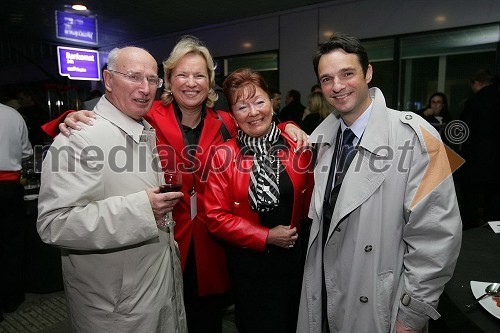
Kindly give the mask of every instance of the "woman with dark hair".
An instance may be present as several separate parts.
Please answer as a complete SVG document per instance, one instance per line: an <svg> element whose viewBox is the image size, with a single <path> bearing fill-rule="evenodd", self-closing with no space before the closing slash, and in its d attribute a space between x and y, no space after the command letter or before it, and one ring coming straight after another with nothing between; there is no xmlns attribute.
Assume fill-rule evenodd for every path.
<svg viewBox="0 0 500 333"><path fill-rule="evenodd" d="M441 128L445 126L451 119L448 108L448 101L445 93L437 92L431 95L425 108L419 110L417 113L439 130Z"/></svg>
<svg viewBox="0 0 500 333"><path fill-rule="evenodd" d="M233 281L236 322L239 332L295 332L303 264L300 242L308 242L298 235L301 220L307 215L312 184L311 153L306 149L296 150L297 144L286 134L281 132L272 120L273 110L266 83L260 74L249 69L239 69L231 74L224 82L224 92L228 99L232 115L239 129L235 138L217 147L212 160L204 196L208 230L229 244L226 250L230 275Z"/></svg>

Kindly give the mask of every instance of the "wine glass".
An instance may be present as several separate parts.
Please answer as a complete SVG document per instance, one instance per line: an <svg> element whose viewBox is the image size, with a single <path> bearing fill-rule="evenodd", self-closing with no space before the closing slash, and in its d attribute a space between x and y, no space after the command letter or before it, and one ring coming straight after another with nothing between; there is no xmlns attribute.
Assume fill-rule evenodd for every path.
<svg viewBox="0 0 500 333"><path fill-rule="evenodd" d="M160 171L160 184L159 188L161 193L176 192L181 191L182 181L182 175L179 171L173 170L168 170L166 171ZM173 227L176 224L172 217L172 212L168 212L164 218L165 223L164 225Z"/></svg>

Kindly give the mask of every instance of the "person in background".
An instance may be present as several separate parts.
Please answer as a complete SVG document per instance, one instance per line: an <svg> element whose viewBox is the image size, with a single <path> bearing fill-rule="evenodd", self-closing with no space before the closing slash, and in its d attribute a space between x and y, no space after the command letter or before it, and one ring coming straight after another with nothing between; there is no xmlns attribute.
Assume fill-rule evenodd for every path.
<svg viewBox="0 0 500 333"><path fill-rule="evenodd" d="M321 92L315 92L310 95L308 104L309 114L304 118L302 128L307 134L311 134L318 125L332 112L332 108L330 104L326 100Z"/></svg>
<svg viewBox="0 0 500 333"><path fill-rule="evenodd" d="M30 141L33 146L40 145L44 145L45 139L45 135L41 128L41 127L48 119L48 115L46 111L42 107L35 99L34 95L31 91L27 90L22 90L17 93L17 99L19 103L20 107L18 110L25 120L28 128L29 138Z"/></svg>
<svg viewBox="0 0 500 333"><path fill-rule="evenodd" d="M183 36L175 46L170 55L163 63L165 78L165 90L160 101L156 101L145 118L156 130L158 151L164 158L168 169L182 169L183 181L181 191L185 194L173 210L173 218L177 224L175 228L175 238L179 245L184 283L184 298L189 332L222 332L222 310L230 284L224 248L207 229L204 200L206 169L213 154L213 147L233 137L236 132L236 124L229 113L211 109L207 104L212 105L218 97L214 90L215 82L214 62L209 50L200 40L193 36ZM300 146L308 140L305 133L292 124L279 124ZM84 117L92 113L81 111L70 114L65 120L67 125L76 129L80 128L78 121L87 122L91 119ZM56 131L58 123L64 115L49 124L46 128L52 134ZM60 130L69 135L66 125L60 124Z"/></svg>
<svg viewBox="0 0 500 333"><path fill-rule="evenodd" d="M436 128L436 129L440 134L442 139L445 144L449 145L449 141L447 139L444 131L446 126L451 120L450 113L448 107L448 100L445 94L440 92L436 92L430 96L426 107L416 112L419 115Z"/></svg>
<svg viewBox="0 0 500 333"><path fill-rule="evenodd" d="M500 93L495 75L488 70L479 70L470 80L470 86L475 95L465 102L463 111L460 118L468 127L468 137L461 147L461 155L465 160L464 165L458 170L457 178L461 191L461 210L465 229L479 226L488 221L500 221L500 175L497 170L500 160L497 153L500 142L498 134L498 125L500 121Z"/></svg>
<svg viewBox="0 0 500 333"><path fill-rule="evenodd" d="M318 84L314 84L310 89L311 95L317 92L320 93L322 93L321 88L322 87ZM302 118L302 122L311 112L311 111L308 106L304 110Z"/></svg>
<svg viewBox="0 0 500 333"><path fill-rule="evenodd" d="M299 91L291 89L287 94L285 100L286 105L281 111L278 115L279 119L284 122L287 121L292 121L301 126L302 124L302 119L305 108L305 106L301 104L301 96Z"/></svg>
<svg viewBox="0 0 500 333"><path fill-rule="evenodd" d="M100 91L95 89L96 90L91 90L88 98L83 104L83 109L88 110L93 110L95 106L101 98L102 94Z"/></svg>
<svg viewBox="0 0 500 333"><path fill-rule="evenodd" d="M1 90L0 91L0 103L15 109L16 110L17 110L21 107L20 106L19 102L16 97L16 94L12 88L7 87Z"/></svg>
<svg viewBox="0 0 500 333"><path fill-rule="evenodd" d="M273 119L276 123L280 123L280 118L279 120L278 114L280 109L281 101L281 92L276 89L272 88L269 88L269 97L271 101L273 110Z"/></svg>
<svg viewBox="0 0 500 333"><path fill-rule="evenodd" d="M0 245L0 261L2 265L2 272L0 276L0 321L3 320L3 313L14 312L24 300L23 268L25 211L24 202L24 189L20 182L22 160L30 157L33 153L32 147L28 139L28 129L21 115L13 108L0 104Z"/></svg>
<svg viewBox="0 0 500 333"><path fill-rule="evenodd" d="M421 332L430 318L438 319L437 304L445 284L452 276L460 248L461 238L461 223L451 171L445 150L435 129L418 115L387 108L383 94L378 88L368 88L373 72L366 51L358 39L340 34L335 34L320 45L312 63L326 99L340 114L340 120L330 114L311 135L309 141L317 143L318 159L314 174L315 187L313 191L309 216L313 219L305 265L298 321L297 332Z"/></svg>
<svg viewBox="0 0 500 333"><path fill-rule="evenodd" d="M156 90L162 84L157 75L157 62L147 51L134 47L114 48L109 54L109 66L104 72L106 94L96 106L93 126L82 125L82 130L69 136L58 135L49 149L42 166L41 188L39 197L37 229L43 242L61 247L64 283L73 330L79 332L188 332L182 294L182 276L177 245L173 238L173 230L164 224L164 218L182 196L180 192L160 193L158 171L155 167L155 132L143 118L151 108Z"/></svg>
<svg viewBox="0 0 500 333"><path fill-rule="evenodd" d="M448 100L445 94L440 92L437 92L431 95L425 108L422 109L416 112L427 121L434 126L436 125L447 124L451 119L450 114L448 108Z"/></svg>
<svg viewBox="0 0 500 333"><path fill-rule="evenodd" d="M308 240L298 238L300 222L306 215L310 199L311 177L311 154L309 150L298 150L295 142L287 135L282 133L272 120L273 110L266 83L260 73L244 68L235 71L226 78L223 87L231 106L232 114L239 129L236 137L218 147L212 160L205 190L205 201L206 221L209 231L229 244L227 248L229 269L233 283L236 323L239 332L295 332L302 271L302 256L300 243Z"/></svg>
<svg viewBox="0 0 500 333"><path fill-rule="evenodd" d="M219 110L229 112L230 110L227 100L223 93L222 87L218 84L216 83L214 87L214 90L217 94L217 99L213 105L206 105L208 106L215 110Z"/></svg>

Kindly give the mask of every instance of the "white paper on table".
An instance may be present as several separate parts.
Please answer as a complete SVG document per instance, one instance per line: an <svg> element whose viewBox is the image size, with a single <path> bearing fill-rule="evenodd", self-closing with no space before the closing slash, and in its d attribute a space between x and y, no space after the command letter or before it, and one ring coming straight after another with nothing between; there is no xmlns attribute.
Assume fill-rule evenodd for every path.
<svg viewBox="0 0 500 333"><path fill-rule="evenodd" d="M500 221L492 221L488 222L488 223L492 229L495 233L500 233Z"/></svg>
<svg viewBox="0 0 500 333"><path fill-rule="evenodd" d="M486 298L480 301L479 304L494 316L500 319L500 307L497 306L495 301L493 301L492 297L486 297ZM485 289L488 285L492 283L493 282L485 282L471 281L470 283L472 292L473 292L475 298L479 298L481 296L485 293Z"/></svg>

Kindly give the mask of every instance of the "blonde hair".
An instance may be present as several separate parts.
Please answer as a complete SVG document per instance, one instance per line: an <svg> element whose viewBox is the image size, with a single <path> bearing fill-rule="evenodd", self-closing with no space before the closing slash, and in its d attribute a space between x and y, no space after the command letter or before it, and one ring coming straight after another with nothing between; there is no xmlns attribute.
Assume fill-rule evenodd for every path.
<svg viewBox="0 0 500 333"><path fill-rule="evenodd" d="M324 119L332 112L332 108L331 107L324 97L322 93L318 92L314 92L316 93L312 93L309 97L309 108L312 114L313 113L319 113L321 118Z"/></svg>
<svg viewBox="0 0 500 333"><path fill-rule="evenodd" d="M163 63L165 83L165 89L161 97L162 103L166 105L170 104L173 100L173 96L171 90L171 75L173 70L184 56L188 54L194 54L202 56L205 60L207 64L207 70L209 77L209 89L206 103L210 108L217 101L218 96L214 89L215 85L215 68L213 59L207 47L197 38L193 36L187 35L181 38L172 51L167 59Z"/></svg>

